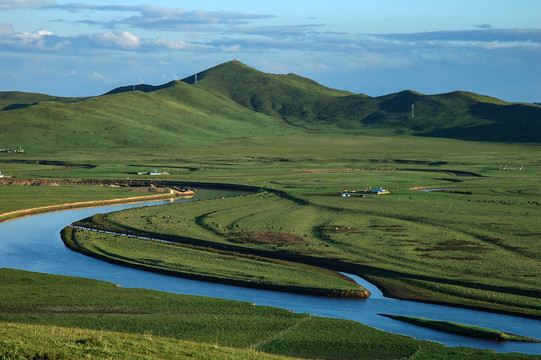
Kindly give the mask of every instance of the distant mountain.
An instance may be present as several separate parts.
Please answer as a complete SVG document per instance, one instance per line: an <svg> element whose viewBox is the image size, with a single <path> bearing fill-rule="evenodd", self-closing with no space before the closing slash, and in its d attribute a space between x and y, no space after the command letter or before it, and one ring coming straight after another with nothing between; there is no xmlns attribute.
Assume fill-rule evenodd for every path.
<svg viewBox="0 0 541 360"><path fill-rule="evenodd" d="M377 129L395 133L486 141L525 142L541 142L541 108L530 104L510 103L494 98L473 93L460 91L436 95L425 95L408 90L379 97L370 97L364 94L356 94L327 88L313 81L293 74L285 75L274 75L262 73L241 63L232 61L215 67L198 74L198 85L217 96L226 96L239 104L252 110L272 116L279 116L289 124L303 128L328 127L356 130ZM194 76L182 80L193 84Z"/></svg>
<svg viewBox="0 0 541 360"><path fill-rule="evenodd" d="M526 142L541 143L541 107L533 104L508 103L498 99L461 91L437 95L425 95L408 90L379 97L375 97L327 88L309 79L292 74L280 75L263 73L237 61L231 61L197 73L197 84L194 76L157 86L143 84L120 87L100 96L85 98L62 98L45 95L16 92L0 92L0 144L4 147L45 149L56 148L93 149L178 147L204 143L213 143L220 139L285 134L309 130L366 133L406 134L485 141Z"/></svg>

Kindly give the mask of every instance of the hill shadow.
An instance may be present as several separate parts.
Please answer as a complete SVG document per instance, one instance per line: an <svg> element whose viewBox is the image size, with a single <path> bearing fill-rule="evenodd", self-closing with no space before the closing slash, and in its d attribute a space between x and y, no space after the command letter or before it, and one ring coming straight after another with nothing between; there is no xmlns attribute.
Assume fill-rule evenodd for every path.
<svg viewBox="0 0 541 360"><path fill-rule="evenodd" d="M6 106L1 110L4 111L14 110L26 108L37 104L37 102L33 102L35 103L28 104L24 104L20 103L16 104L11 104L7 106Z"/></svg>
<svg viewBox="0 0 541 360"><path fill-rule="evenodd" d="M533 143L537 143L541 142L541 113L540 109L529 105L521 104L516 104L504 105L485 103L475 103L469 109L469 114L483 121L478 125L457 127L448 129L444 129L416 135L424 136L452 138L463 140L505 142Z"/></svg>

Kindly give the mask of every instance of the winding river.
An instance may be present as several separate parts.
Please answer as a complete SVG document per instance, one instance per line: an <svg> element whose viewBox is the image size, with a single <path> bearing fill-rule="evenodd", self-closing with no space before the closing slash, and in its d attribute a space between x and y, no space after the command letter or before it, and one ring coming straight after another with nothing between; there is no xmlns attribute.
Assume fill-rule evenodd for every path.
<svg viewBox="0 0 541 360"><path fill-rule="evenodd" d="M60 238L59 232L66 225L99 212L109 212L139 206L148 206L166 203L162 201L142 204L128 204L63 211L27 217L0 223L0 267L97 279L116 283L124 287L146 288L175 293L215 297L253 302L259 305L271 306L289 309L293 311L327 317L351 319L385 331L407 335L420 339L435 341L450 346L463 346L494 350L500 352L517 352L533 354L541 354L541 343L500 342L463 337L422 328L377 315L383 313L427 318L437 320L451 321L479 326L536 338L541 338L541 321L532 319L479 311L387 298L374 286L355 276L353 278L373 294L367 299L351 299L327 298L245 288L191 280L161 275L111 264L82 255L66 248ZM231 196L241 194L240 191L201 189L194 198L178 200L190 201Z"/></svg>

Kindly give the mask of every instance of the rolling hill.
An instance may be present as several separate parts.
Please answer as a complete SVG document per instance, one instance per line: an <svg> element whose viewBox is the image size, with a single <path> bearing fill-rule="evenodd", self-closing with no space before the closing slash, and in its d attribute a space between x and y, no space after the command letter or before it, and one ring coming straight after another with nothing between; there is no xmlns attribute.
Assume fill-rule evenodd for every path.
<svg viewBox="0 0 541 360"><path fill-rule="evenodd" d="M15 92L0 92L0 148L19 148L50 149L137 148L180 147L206 143L211 144L219 139L269 135L278 135L306 131L342 131L365 133L404 134L486 141L541 143L541 106L530 104L508 103L501 100L463 91L434 95L425 95L408 90L379 97L375 97L327 88L311 80L294 74L280 75L263 73L237 61L230 61L198 73L196 83L195 76L157 86L143 84L120 87L100 96L84 98L60 98L46 95Z"/></svg>

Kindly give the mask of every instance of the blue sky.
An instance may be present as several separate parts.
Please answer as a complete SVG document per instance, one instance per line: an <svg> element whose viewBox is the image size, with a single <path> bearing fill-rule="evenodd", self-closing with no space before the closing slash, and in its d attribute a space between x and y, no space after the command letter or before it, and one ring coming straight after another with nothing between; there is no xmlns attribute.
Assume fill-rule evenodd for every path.
<svg viewBox="0 0 541 360"><path fill-rule="evenodd" d="M0 91L23 91L65 96L90 96L104 93L116 87L137 83L160 84L183 77L235 58L261 71L275 73L295 73L312 79L330 87L376 96L409 89L428 94L465 90L492 96L509 101L541 102L541 0L407 0L355 1L351 0L321 1L298 0L263 2L238 0L214 1L118 0L114 1L0 0Z"/></svg>

